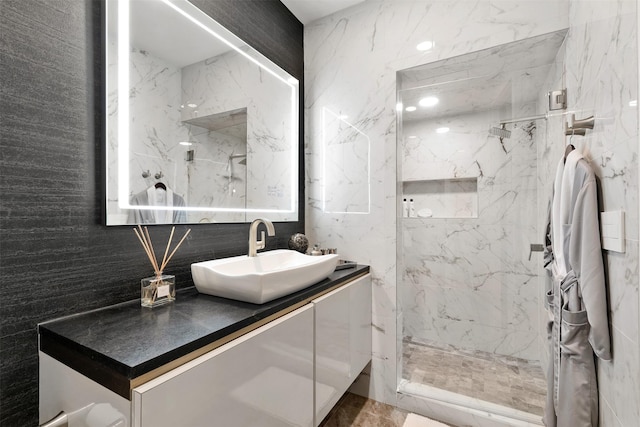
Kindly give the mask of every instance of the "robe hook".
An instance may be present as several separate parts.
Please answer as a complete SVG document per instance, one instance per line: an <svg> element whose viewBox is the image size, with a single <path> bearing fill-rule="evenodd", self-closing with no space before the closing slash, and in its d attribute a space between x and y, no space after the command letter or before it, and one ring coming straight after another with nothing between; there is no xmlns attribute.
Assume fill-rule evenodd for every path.
<svg viewBox="0 0 640 427"><path fill-rule="evenodd" d="M150 175L150 171L148 170L142 172L142 177L144 178L148 178Z"/></svg>
<svg viewBox="0 0 640 427"><path fill-rule="evenodd" d="M567 122L566 124L565 122L565 135L572 135L570 136L576 135L585 136L586 134L586 129L584 128L580 128L570 127Z"/></svg>
<svg viewBox="0 0 640 427"><path fill-rule="evenodd" d="M584 119L580 119L576 120L575 118L575 114L571 114L572 120L572 128L575 129L594 129L595 119L593 115L588 117Z"/></svg>

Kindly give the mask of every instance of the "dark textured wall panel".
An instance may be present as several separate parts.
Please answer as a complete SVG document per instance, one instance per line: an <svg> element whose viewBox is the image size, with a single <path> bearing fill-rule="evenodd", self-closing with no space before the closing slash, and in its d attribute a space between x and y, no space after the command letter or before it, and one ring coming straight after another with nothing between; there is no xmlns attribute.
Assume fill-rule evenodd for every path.
<svg viewBox="0 0 640 427"><path fill-rule="evenodd" d="M106 227L101 225L102 187L102 121L98 107L102 104L101 50L99 45L101 3L88 0L0 0L0 278L0 426L25 426L37 424L37 322L133 299L139 297L139 279L152 273L131 227ZM294 76L302 81L303 59L302 26L278 0L199 0L194 3L236 33ZM170 264L168 272L177 275L178 288L192 285L189 267L192 262L247 253L248 224L197 224L191 226L192 232ZM285 247L289 235L304 230L304 213L301 209L301 222L276 224L277 237L268 239L268 248ZM171 227L157 226L150 229L155 242L167 241ZM181 236L187 227L179 226L175 232Z"/></svg>

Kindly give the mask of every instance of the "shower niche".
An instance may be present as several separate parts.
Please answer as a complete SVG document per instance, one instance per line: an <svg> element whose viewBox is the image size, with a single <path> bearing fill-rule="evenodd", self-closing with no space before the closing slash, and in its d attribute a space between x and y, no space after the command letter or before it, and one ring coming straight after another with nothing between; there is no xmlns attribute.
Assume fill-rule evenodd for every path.
<svg viewBox="0 0 640 427"><path fill-rule="evenodd" d="M478 218L478 182L477 177L467 178L435 179L402 181L403 199L414 201L415 218Z"/></svg>
<svg viewBox="0 0 640 427"><path fill-rule="evenodd" d="M416 402L419 398L433 411L439 404L457 408L460 414L480 413L538 425L546 396L546 383L541 367L545 365L544 294L543 270L539 257L529 258L530 245L543 239L546 207L538 199L538 159L550 134L562 139L562 112L549 113L547 93L562 86L563 47L566 31L559 31L399 71L397 75L398 114L397 167L398 206L412 198L417 218L399 218L397 222L397 306L402 315L398 331L399 377L399 401ZM448 419L455 425L468 425L469 418ZM512 399L519 395L528 399Z"/></svg>

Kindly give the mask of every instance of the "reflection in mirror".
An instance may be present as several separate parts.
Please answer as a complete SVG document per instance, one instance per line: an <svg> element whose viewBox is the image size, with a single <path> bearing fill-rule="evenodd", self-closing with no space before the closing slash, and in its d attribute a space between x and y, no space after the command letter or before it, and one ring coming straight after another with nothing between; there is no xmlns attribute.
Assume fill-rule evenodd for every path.
<svg viewBox="0 0 640 427"><path fill-rule="evenodd" d="M323 174L324 178L323 195L323 210L327 213L341 213L366 214L370 212L370 142L367 136L351 124L346 121L344 117L323 107L322 125L323 133Z"/></svg>
<svg viewBox="0 0 640 427"><path fill-rule="evenodd" d="M266 215L273 221L297 221L298 214L298 81L240 40L186 0L107 0L107 151L107 225L150 223L244 222Z"/></svg>

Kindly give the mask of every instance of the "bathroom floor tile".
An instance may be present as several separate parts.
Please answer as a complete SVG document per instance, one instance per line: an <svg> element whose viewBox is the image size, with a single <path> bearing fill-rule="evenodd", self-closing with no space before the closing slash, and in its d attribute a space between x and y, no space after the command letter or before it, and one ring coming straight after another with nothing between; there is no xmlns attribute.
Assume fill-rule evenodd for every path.
<svg viewBox="0 0 640 427"><path fill-rule="evenodd" d="M402 410L389 405L350 393L345 394L327 416L320 424L320 427L401 427L406 419L408 412Z"/></svg>
<svg viewBox="0 0 640 427"><path fill-rule="evenodd" d="M442 347L431 343L427 344L404 341L403 346L403 378L415 382L428 385L538 415L542 415L546 396L546 383L541 366L537 363L509 356L501 356L479 351L468 351L454 348L450 346Z"/></svg>

